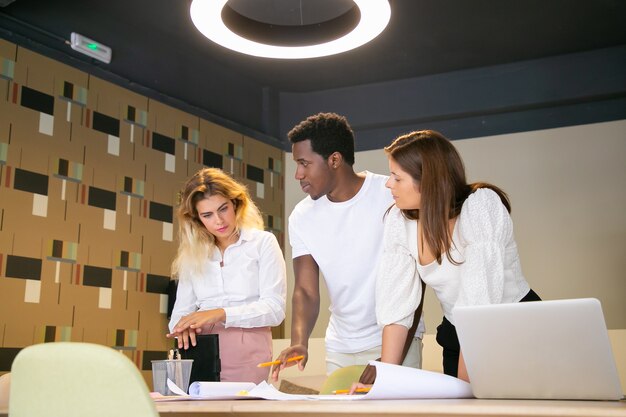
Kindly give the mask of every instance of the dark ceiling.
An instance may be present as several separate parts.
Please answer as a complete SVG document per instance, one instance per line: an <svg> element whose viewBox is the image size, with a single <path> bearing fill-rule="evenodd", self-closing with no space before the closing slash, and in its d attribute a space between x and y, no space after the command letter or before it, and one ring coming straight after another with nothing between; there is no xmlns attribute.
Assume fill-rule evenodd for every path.
<svg viewBox="0 0 626 417"><path fill-rule="evenodd" d="M246 56L218 46L202 36L194 27L189 16L190 0L128 0L124 1L76 0L2 0L6 6L0 8L0 36L28 46L41 46L46 50L65 57L67 62L86 63L93 69L110 75L218 115L220 111L206 105L207 96L224 97L235 93L245 103L248 91L268 90L276 92L309 92L416 77L465 69L489 66L626 44L626 0L391 0L391 19L388 26L378 38L356 50L329 57L300 60L278 60ZM73 51L64 42L74 30L111 47L114 56L110 65L100 63Z"/></svg>

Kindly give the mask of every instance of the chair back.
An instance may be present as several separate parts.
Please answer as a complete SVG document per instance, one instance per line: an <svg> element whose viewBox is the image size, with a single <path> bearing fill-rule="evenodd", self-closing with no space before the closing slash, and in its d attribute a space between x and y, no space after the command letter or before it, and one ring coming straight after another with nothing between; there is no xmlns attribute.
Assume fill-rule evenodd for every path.
<svg viewBox="0 0 626 417"><path fill-rule="evenodd" d="M349 389L353 383L358 381L366 366L364 365L353 365L337 369L330 374L320 389L320 395L325 395L332 394L334 390Z"/></svg>
<svg viewBox="0 0 626 417"><path fill-rule="evenodd" d="M58 417L89 416L94 417L115 416L158 417L155 405L149 394L146 383L135 365L123 354L111 348L95 344L71 342L58 342L33 345L22 349L15 358L11 370L11 382L9 404L9 415L13 417L37 417L41 416Z"/></svg>

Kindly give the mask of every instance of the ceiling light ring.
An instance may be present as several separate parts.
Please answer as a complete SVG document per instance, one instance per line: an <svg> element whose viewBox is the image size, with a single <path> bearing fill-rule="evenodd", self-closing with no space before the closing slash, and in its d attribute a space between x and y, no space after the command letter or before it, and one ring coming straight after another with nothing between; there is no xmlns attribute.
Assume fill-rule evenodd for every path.
<svg viewBox="0 0 626 417"><path fill-rule="evenodd" d="M353 0L360 11L361 17L359 22L355 28L344 36L334 40L314 45L302 46L280 46L261 43L242 37L229 29L222 20L221 13L228 0L193 0L190 9L191 18L194 24L202 34L211 40L225 47L238 52L259 57L286 59L302 59L332 55L347 51L358 47L372 40L384 30L390 20L390 8L388 0Z"/></svg>

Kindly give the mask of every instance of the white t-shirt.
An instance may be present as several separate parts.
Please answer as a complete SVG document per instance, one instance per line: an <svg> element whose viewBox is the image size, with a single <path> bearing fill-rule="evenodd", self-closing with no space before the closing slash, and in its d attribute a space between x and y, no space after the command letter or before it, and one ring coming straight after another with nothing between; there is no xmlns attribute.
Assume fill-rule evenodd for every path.
<svg viewBox="0 0 626 417"><path fill-rule="evenodd" d="M220 251L216 249L204 263L202 272L198 273L184 267L180 273L176 299L169 325L170 332L182 317L196 311L223 308L226 313L225 327L236 327L247 328L273 326L279 325L285 319L286 289L286 269L283 255L275 236L270 232L254 229L242 229L238 242L226 248L223 258L224 267L219 266L222 259Z"/></svg>
<svg viewBox="0 0 626 417"><path fill-rule="evenodd" d="M348 353L360 352L382 345L382 333L376 322L375 307L375 281L377 264L382 252L383 222L384 213L393 203L390 191L384 187L388 177L366 172L366 178L359 192L350 200L343 202L331 202L325 195L315 201L308 196L296 205L289 218L289 234L293 259L305 255L312 255L325 279L329 295L331 316L326 332L326 349L333 352ZM422 337L423 330L418 330L416 336Z"/></svg>
<svg viewBox="0 0 626 417"><path fill-rule="evenodd" d="M518 302L529 292L530 288L522 273L518 252L514 237L511 217L497 194L492 189L482 188L471 194L464 203L453 231L451 256L461 265L453 265L443 253L441 266L436 261L424 266L419 264L417 237L417 221L405 219L398 208L394 207L385 220L384 252L377 279L377 321L382 325L396 323L410 328L421 292L421 280L433 289L441 305L444 315L451 323L455 323L452 313L453 306L494 304Z"/></svg>

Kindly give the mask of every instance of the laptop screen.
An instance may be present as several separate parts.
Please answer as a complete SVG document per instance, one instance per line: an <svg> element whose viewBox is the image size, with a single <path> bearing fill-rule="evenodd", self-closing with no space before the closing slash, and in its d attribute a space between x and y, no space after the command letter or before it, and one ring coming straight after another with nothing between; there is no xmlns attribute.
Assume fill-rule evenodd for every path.
<svg viewBox="0 0 626 417"><path fill-rule="evenodd" d="M456 307L453 312L461 349L467 368L474 396L478 398L576 399L601 400L620 400L623 394L600 303L596 298L544 301L478 306Z"/></svg>

